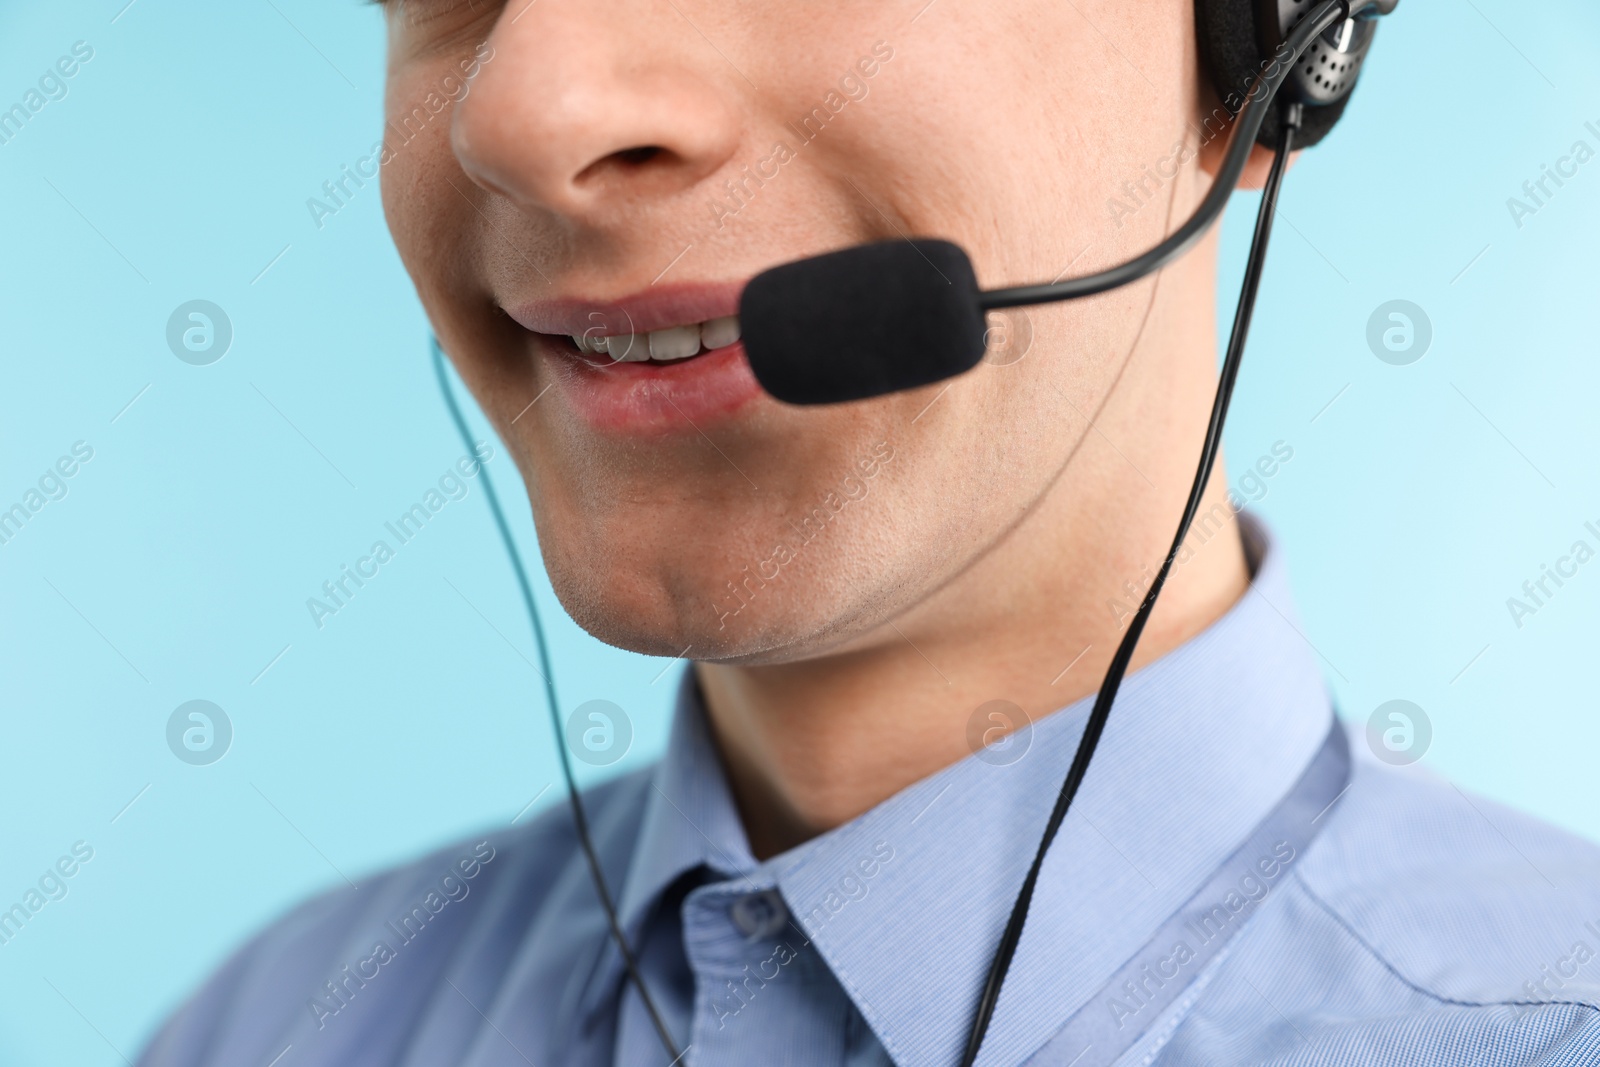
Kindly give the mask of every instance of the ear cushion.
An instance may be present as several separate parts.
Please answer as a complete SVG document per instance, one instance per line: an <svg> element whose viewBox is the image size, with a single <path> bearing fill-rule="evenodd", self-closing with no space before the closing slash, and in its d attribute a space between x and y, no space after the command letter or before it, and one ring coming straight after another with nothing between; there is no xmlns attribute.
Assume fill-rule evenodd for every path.
<svg viewBox="0 0 1600 1067"><path fill-rule="evenodd" d="M1272 50L1265 44L1278 36L1259 24L1259 0L1196 0L1195 17L1202 64L1220 101L1230 114L1237 114L1246 93ZM1346 95L1332 104L1305 107L1301 128L1294 138L1297 147L1308 147L1317 143L1327 134L1342 115L1350 97ZM1277 143L1281 125L1279 113L1275 108L1268 112L1257 139L1257 143L1271 147ZM1293 88L1287 84L1281 92L1290 92Z"/></svg>

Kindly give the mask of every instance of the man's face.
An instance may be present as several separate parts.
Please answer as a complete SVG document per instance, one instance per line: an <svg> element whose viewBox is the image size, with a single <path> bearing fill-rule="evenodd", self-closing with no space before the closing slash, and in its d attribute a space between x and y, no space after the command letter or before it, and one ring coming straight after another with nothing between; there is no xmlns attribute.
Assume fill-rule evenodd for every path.
<svg viewBox="0 0 1600 1067"><path fill-rule="evenodd" d="M1191 0L827 0L797 6L734 0L391 0L384 204L397 244L444 346L512 451L529 487L544 561L565 608L596 637L641 652L745 663L793 660L855 642L915 608L993 550L1055 484L1132 347L1151 301L1151 284L995 321L1014 355L1031 327L1032 341L1021 361L988 363L957 381L850 405L795 409L761 394L730 331L741 285L767 266L859 243L915 235L949 238L967 249L986 288L1081 273L1122 259L1159 238L1175 192L1182 211L1194 168L1160 180L1198 107Z"/></svg>

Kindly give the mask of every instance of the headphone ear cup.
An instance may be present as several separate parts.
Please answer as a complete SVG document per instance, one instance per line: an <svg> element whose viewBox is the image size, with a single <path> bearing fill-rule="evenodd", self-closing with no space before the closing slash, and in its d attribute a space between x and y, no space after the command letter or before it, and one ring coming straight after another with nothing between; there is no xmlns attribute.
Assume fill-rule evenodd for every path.
<svg viewBox="0 0 1600 1067"><path fill-rule="evenodd" d="M1202 66L1227 113L1236 116L1259 71L1283 40L1287 30L1316 5L1312 0L1195 0L1196 29ZM1305 104L1302 125L1294 140L1299 148L1317 144L1332 129L1344 112L1375 30L1375 22L1350 22L1350 31L1331 43L1325 36L1314 43L1286 81L1280 94ZM1270 110L1256 140L1268 147L1277 144L1281 123L1278 109Z"/></svg>

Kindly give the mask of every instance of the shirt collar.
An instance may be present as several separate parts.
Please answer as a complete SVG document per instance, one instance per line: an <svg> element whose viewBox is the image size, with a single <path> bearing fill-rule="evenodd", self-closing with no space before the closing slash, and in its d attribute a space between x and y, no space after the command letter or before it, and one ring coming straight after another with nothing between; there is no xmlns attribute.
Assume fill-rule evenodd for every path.
<svg viewBox="0 0 1600 1067"><path fill-rule="evenodd" d="M1294 783L1326 735L1332 714L1315 655L1294 619L1282 555L1255 521L1241 515L1241 528L1260 561L1246 595L1199 636L1126 678L1093 763L1043 868L1028 922L980 1059L981 1064L1018 1064L1045 1042L1216 868ZM896 1062L950 1062L956 1060L992 953L1094 699L1090 696L1033 723L1023 755L980 753L925 778L855 820L762 865L752 858L690 672L685 676L667 752L654 773L638 844L623 887L620 908L624 929L635 935L651 904L676 877L702 863L721 874L778 886L793 915Z"/></svg>
<svg viewBox="0 0 1600 1067"><path fill-rule="evenodd" d="M619 920L624 929L634 934L661 893L682 874L704 864L725 879L745 875L757 867L711 736L692 669L682 675L673 722L665 754L652 773L637 845L618 900Z"/></svg>

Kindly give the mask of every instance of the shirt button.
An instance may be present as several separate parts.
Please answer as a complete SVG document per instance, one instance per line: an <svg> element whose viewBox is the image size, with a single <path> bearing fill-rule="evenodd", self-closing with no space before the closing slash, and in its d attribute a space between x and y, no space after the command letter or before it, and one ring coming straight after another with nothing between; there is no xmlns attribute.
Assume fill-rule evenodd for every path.
<svg viewBox="0 0 1600 1067"><path fill-rule="evenodd" d="M780 931L788 922L788 913L779 893L773 890L738 897L730 906L730 917L736 928L748 939L755 940L771 937Z"/></svg>

